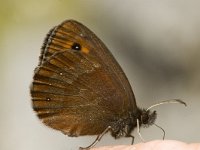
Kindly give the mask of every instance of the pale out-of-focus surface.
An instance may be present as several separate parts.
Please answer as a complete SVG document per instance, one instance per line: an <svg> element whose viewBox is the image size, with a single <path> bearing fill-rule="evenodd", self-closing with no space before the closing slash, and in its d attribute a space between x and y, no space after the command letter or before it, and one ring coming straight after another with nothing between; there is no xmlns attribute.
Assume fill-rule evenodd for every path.
<svg viewBox="0 0 200 150"><path fill-rule="evenodd" d="M1 119L0 132L0 149L5 150L53 150L57 149L62 150L79 148L77 146L88 146L96 137L91 137L69 138L61 133L45 127L37 118L32 110L29 92L29 88L32 78L34 69L38 63L38 58L43 40L49 29L66 19L74 19L79 21L86 25L102 39L112 52L124 70L128 77L135 93L138 106L147 107L160 100L176 98L182 98L189 106L186 108L180 105L167 105L156 108L159 115L156 123L164 128L166 132L166 138L188 142L199 142L200 136L199 132L200 122L199 110L200 104L200 96L199 92L200 88L200 32L199 28L200 24L200 2L193 0L189 1L167 0L162 1L156 0L132 1L134 0L103 0L99 1L87 0L74 1L62 0L43 0L39 1L29 0L16 0L12 1L9 0L5 1L1 1L0 10L0 64L1 70L0 83L0 115ZM146 140L161 139L163 134L156 126L141 130L143 136ZM130 144L131 139L125 138L116 141L107 134L98 145ZM136 142L140 142L135 131Z"/></svg>

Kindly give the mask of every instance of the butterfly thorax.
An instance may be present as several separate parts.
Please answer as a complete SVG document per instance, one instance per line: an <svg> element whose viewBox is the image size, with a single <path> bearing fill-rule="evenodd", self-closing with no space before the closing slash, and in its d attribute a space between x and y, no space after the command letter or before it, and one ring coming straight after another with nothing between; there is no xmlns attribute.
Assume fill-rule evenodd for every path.
<svg viewBox="0 0 200 150"><path fill-rule="evenodd" d="M155 120L157 116L156 110L152 112L152 111L144 109L139 109L139 107L137 111L133 113L129 113L129 115L128 117L124 117L118 118L118 120L113 123L111 127L111 135L116 138L125 137L123 136L128 137L130 136L132 131L137 127L137 118L139 122L139 126L146 127L150 126L150 125L154 124Z"/></svg>

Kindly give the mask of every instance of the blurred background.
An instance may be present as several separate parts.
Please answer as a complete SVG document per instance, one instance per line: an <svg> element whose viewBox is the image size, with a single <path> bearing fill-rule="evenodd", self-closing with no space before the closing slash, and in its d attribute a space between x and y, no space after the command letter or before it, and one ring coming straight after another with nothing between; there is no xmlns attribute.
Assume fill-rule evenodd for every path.
<svg viewBox="0 0 200 150"><path fill-rule="evenodd" d="M5 150L56 150L76 149L80 146L87 146L97 137L93 136L89 137L70 138L43 125L36 116L31 107L31 100L29 92L29 86L32 80L33 72L38 63L38 59L42 43L45 36L52 27L60 23L66 19L74 19L81 22L95 32L104 42L113 54L125 72L133 88L136 98L138 106L146 108L159 101L169 99L180 98L188 104L188 108L177 104L164 105L157 107L158 116L156 123L166 130L166 139L177 140L188 142L200 142L200 136L199 132L200 122L200 68L200 32L199 28L200 24L200 1L192 0L188 1L170 0L165 0L161 1L157 0L101 0L97 1L89 0L80 0L76 1L62 0L0 0L0 66L1 70L0 79L0 117L1 121L0 126L0 149ZM159 128L153 127L142 129L141 133L146 140L162 139L163 133ZM130 144L131 139L127 138L123 138L119 140L114 140L108 133L97 146L106 145ZM141 142L136 132L133 132L136 143Z"/></svg>

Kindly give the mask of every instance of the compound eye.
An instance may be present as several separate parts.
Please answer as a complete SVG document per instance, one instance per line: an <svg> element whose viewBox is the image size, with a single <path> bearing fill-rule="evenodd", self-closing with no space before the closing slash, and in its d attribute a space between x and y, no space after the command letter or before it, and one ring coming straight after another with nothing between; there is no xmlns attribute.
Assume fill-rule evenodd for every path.
<svg viewBox="0 0 200 150"><path fill-rule="evenodd" d="M143 114L141 119L143 124L148 124L149 117L148 114L144 113L146 114Z"/></svg>

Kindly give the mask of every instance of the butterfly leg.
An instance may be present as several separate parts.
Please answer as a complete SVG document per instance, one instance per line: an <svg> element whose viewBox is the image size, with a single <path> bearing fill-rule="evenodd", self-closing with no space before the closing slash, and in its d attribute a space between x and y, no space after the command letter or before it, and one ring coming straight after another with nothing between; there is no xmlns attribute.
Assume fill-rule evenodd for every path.
<svg viewBox="0 0 200 150"><path fill-rule="evenodd" d="M145 143L145 141L142 136L140 132L139 120L137 118L137 132L139 136L143 143L144 141Z"/></svg>
<svg viewBox="0 0 200 150"><path fill-rule="evenodd" d="M97 137L93 143L87 147L83 148L84 147L80 147L79 150L88 150L93 147L99 142L106 132L108 132L111 128L111 126L108 126L101 134L97 136Z"/></svg>
<svg viewBox="0 0 200 150"><path fill-rule="evenodd" d="M134 136L130 135L125 136L128 137L132 138L131 145L133 145L134 141Z"/></svg>
<svg viewBox="0 0 200 150"><path fill-rule="evenodd" d="M131 145L133 145L134 141L134 136L130 135L132 134L127 134L127 132L123 130L124 134L125 132L125 137L126 137L130 138L128 137L132 138Z"/></svg>

